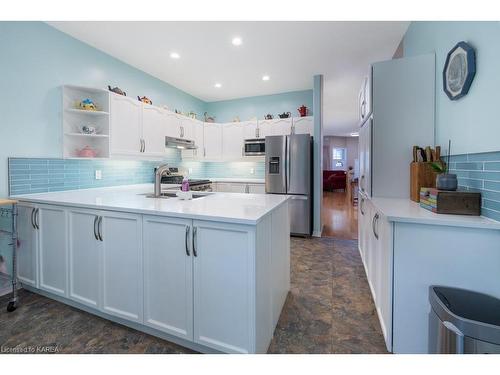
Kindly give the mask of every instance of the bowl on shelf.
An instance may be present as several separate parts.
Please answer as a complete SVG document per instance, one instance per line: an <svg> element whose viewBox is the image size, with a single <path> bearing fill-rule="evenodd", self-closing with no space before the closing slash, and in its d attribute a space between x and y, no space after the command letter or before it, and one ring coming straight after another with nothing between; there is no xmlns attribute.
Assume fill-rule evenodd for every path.
<svg viewBox="0 0 500 375"><path fill-rule="evenodd" d="M81 133L87 135L97 135L97 130L95 126L89 125L83 125L81 128Z"/></svg>
<svg viewBox="0 0 500 375"><path fill-rule="evenodd" d="M84 148L78 150L77 148L76 152L78 157L92 158L97 157L98 153L98 152L89 146L85 146Z"/></svg>

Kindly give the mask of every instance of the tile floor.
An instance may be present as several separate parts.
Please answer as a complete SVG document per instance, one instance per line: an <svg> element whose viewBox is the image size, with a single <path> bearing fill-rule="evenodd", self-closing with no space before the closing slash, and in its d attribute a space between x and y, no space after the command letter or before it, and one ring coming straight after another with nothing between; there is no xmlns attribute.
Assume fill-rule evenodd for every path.
<svg viewBox="0 0 500 375"><path fill-rule="evenodd" d="M292 238L291 261L292 266L291 289L269 349L269 353L387 353L357 247L357 241L335 240L330 238L306 239ZM192 351L160 339L108 321L30 292L21 291L21 306L13 313L6 313L7 296L0 299L0 353L7 348L47 347L60 353L192 353Z"/></svg>

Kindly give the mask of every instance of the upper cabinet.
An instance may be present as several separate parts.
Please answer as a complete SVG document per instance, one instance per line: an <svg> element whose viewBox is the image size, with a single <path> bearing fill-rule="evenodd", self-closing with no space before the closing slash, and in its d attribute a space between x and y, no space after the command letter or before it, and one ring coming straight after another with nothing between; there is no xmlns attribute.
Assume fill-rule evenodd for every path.
<svg viewBox="0 0 500 375"><path fill-rule="evenodd" d="M185 120L184 119L183 123L189 123L186 127L185 134L184 138L189 139L194 141L197 148L193 150L182 150L181 155L182 159L199 160L204 160L204 123L198 120L189 118Z"/></svg>
<svg viewBox="0 0 500 375"><path fill-rule="evenodd" d="M245 121L240 123L243 125L244 133L244 139L257 139L261 137L259 133L260 133L257 120L252 120L250 121Z"/></svg>
<svg viewBox="0 0 500 375"><path fill-rule="evenodd" d="M305 116L307 117L303 117L293 118L292 133L295 134L310 134L312 137L314 134L314 123L313 119L315 119L311 116Z"/></svg>
<svg viewBox="0 0 500 375"><path fill-rule="evenodd" d="M292 118L287 118L283 119L279 118L277 119L271 121L273 121L272 126L272 134L270 135L291 135L292 133Z"/></svg>
<svg viewBox="0 0 500 375"><path fill-rule="evenodd" d="M204 123L204 157L209 160L222 160L222 125L217 123Z"/></svg>
<svg viewBox="0 0 500 375"><path fill-rule="evenodd" d="M222 147L223 155L224 159L230 160L235 159L241 159L244 155L244 145L245 125L240 122L233 122L231 123L227 123L222 125Z"/></svg>
<svg viewBox="0 0 500 375"><path fill-rule="evenodd" d="M156 156L162 156L165 152L165 136L167 133L168 124L166 120L165 110L147 104L143 104L142 109L142 125L143 153L147 155Z"/></svg>
<svg viewBox="0 0 500 375"><path fill-rule="evenodd" d="M111 155L138 155L142 153L143 148L141 122L142 124L142 103L135 99L116 94L110 93L110 106L111 116L110 114Z"/></svg>

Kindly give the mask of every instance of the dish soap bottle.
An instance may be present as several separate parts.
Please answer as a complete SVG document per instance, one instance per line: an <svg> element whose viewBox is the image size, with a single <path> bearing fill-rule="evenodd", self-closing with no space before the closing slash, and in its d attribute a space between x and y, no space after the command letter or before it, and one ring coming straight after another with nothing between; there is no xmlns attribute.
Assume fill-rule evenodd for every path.
<svg viewBox="0 0 500 375"><path fill-rule="evenodd" d="M186 175L183 179L181 187L181 191L186 192L190 191L189 190L189 182L187 177Z"/></svg>

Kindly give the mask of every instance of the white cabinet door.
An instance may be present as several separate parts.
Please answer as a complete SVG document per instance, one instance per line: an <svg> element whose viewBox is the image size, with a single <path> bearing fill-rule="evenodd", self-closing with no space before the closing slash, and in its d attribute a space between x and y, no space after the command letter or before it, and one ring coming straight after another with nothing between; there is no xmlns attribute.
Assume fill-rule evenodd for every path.
<svg viewBox="0 0 500 375"><path fill-rule="evenodd" d="M229 191L233 193L248 193L248 191L247 184L243 183L231 183L230 186Z"/></svg>
<svg viewBox="0 0 500 375"><path fill-rule="evenodd" d="M176 336L189 340L193 339L193 278L192 230L192 221L187 219L167 218L148 216L143 216L144 240L144 323L149 326Z"/></svg>
<svg viewBox="0 0 500 375"><path fill-rule="evenodd" d="M197 149L193 150L182 150L181 155L183 159L204 160L204 123L198 120L191 119L191 128L188 139L192 139L197 147Z"/></svg>
<svg viewBox="0 0 500 375"><path fill-rule="evenodd" d="M100 288L101 284L100 271L101 260L99 242L97 235L97 221L99 217L97 211L74 209L68 210L69 228L69 249L68 253L69 261L69 298L78 302L94 308L100 308Z"/></svg>
<svg viewBox="0 0 500 375"><path fill-rule="evenodd" d="M244 130L244 139L256 139L260 137L259 132L258 126L258 122L256 120L254 121L250 121L240 122L243 126Z"/></svg>
<svg viewBox="0 0 500 375"><path fill-rule="evenodd" d="M222 136L223 160L230 160L241 159L244 155L244 150L243 146L244 140L244 128L242 124L237 122L228 123L222 124Z"/></svg>
<svg viewBox="0 0 500 375"><path fill-rule="evenodd" d="M290 135L292 132L292 118L289 118L285 119L279 119L273 120L272 129L272 135Z"/></svg>
<svg viewBox="0 0 500 375"><path fill-rule="evenodd" d="M314 135L314 126L313 117L311 116L306 116L308 117L303 117L293 118L293 125L292 130L294 134L308 134L312 136Z"/></svg>
<svg viewBox="0 0 500 375"><path fill-rule="evenodd" d="M264 138L268 136L274 135L273 130L273 125L275 120L259 120L258 122L259 136L258 138Z"/></svg>
<svg viewBox="0 0 500 375"><path fill-rule="evenodd" d="M248 193L261 194L265 194L265 184L248 184Z"/></svg>
<svg viewBox="0 0 500 375"><path fill-rule="evenodd" d="M209 160L221 160L222 156L222 128L221 124L215 123L205 123L204 128L204 157Z"/></svg>
<svg viewBox="0 0 500 375"><path fill-rule="evenodd" d="M22 204L18 204L18 244L17 256L18 278L21 283L36 287L37 285L37 249L38 245L37 232L34 221L34 215L36 209L34 205Z"/></svg>
<svg viewBox="0 0 500 375"><path fill-rule="evenodd" d="M141 153L142 147L141 141L142 133L142 103L135 99L116 94L110 93L110 122L111 128L110 132L111 154L126 155L137 155Z"/></svg>
<svg viewBox="0 0 500 375"><path fill-rule="evenodd" d="M359 187L361 191L365 193L369 197L371 197L371 188L372 184L371 173L371 164L372 126L372 120L368 120L360 129L359 134L359 143L360 173L360 180Z"/></svg>
<svg viewBox="0 0 500 375"><path fill-rule="evenodd" d="M171 137L180 138L181 138L181 117L180 115L170 111L165 111L166 131L166 135Z"/></svg>
<svg viewBox="0 0 500 375"><path fill-rule="evenodd" d="M38 208L35 214L35 219L36 225L39 229L39 272L40 278L39 283L40 289L65 297L67 290L67 228L66 211L62 208L55 206L47 206L43 205Z"/></svg>
<svg viewBox="0 0 500 375"><path fill-rule="evenodd" d="M102 239L101 243L102 259L102 279L103 297L102 310L107 313L136 322L142 322L143 302L142 232L142 220L140 215L128 214L113 212L101 212L101 222L98 229Z"/></svg>
<svg viewBox="0 0 500 375"><path fill-rule="evenodd" d="M387 220L380 212L374 224L378 244L376 257L377 259L376 285L377 291L377 302L376 307L388 351L392 351L392 302L393 262L393 236L392 223Z"/></svg>
<svg viewBox="0 0 500 375"><path fill-rule="evenodd" d="M231 192L231 184L229 183L225 183L219 182L215 185L217 185L216 190L218 192Z"/></svg>
<svg viewBox="0 0 500 375"><path fill-rule="evenodd" d="M254 350L252 343L253 337L255 317L254 294L255 286L251 281L254 276L253 271L254 267L253 232L248 231L247 227L228 224L213 223L195 220L193 224L194 284L194 341L200 344L229 353L248 353Z"/></svg>
<svg viewBox="0 0 500 375"><path fill-rule="evenodd" d="M182 115L180 124L181 128L180 130L181 132L181 138L192 140L194 136L193 129L193 125L195 120L191 118Z"/></svg>
<svg viewBox="0 0 500 375"><path fill-rule="evenodd" d="M161 156L165 154L165 137L167 134L167 121L165 111L160 108L147 104L143 104L142 111L142 136L144 144L143 145L143 154L150 156Z"/></svg>

